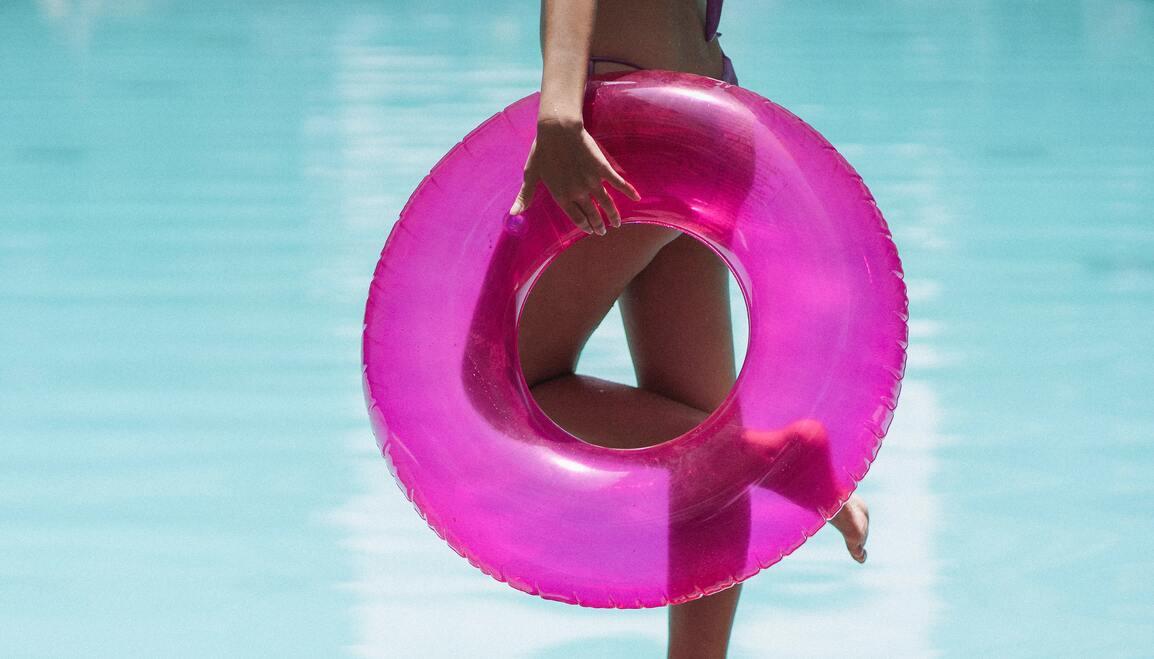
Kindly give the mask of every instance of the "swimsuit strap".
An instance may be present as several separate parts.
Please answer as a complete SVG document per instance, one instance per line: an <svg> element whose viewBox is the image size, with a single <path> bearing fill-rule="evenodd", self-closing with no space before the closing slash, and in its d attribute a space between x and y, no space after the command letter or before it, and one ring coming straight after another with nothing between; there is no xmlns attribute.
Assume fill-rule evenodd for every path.
<svg viewBox="0 0 1154 659"><path fill-rule="evenodd" d="M642 67L627 61L613 58L597 56L590 56L590 62L609 62L626 65L635 68L641 69Z"/></svg>
<svg viewBox="0 0 1154 659"><path fill-rule="evenodd" d="M609 62L626 65L642 71L644 67L639 66L630 62L614 58L595 56L589 58L587 69L587 78L592 78L594 75L594 66L596 62ZM721 79L724 81L737 86L739 83L733 67L732 60L722 52L723 64L723 73Z"/></svg>
<svg viewBox="0 0 1154 659"><path fill-rule="evenodd" d="M607 57L591 56L589 59L587 71L587 77L591 78L594 74L594 66L596 62L610 62L625 65L640 70L644 68L627 61Z"/></svg>

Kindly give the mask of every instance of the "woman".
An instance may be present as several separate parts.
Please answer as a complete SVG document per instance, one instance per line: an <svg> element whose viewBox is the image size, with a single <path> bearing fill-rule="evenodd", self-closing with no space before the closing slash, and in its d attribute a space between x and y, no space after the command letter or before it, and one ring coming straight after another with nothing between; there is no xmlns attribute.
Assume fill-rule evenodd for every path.
<svg viewBox="0 0 1154 659"><path fill-rule="evenodd" d="M582 99L589 74L649 68L688 72L737 83L732 66L716 39L721 0L542 0L541 40L543 71L537 133L525 166L524 183L509 212L517 215L530 206L541 182L571 221L591 235L558 256L535 284L522 312L518 346L527 383L540 407L565 430L592 443L621 448L648 446L679 436L700 423L727 395L736 380L726 266L707 246L669 227L637 223L622 227L619 211L605 184L637 201L646 191L635 189L612 165L582 124ZM725 657L741 585L669 609L669 657ZM639 387L632 387L575 374L575 366L587 340L618 298ZM869 515L864 501L853 496L830 522L842 533L853 559L863 563Z"/></svg>

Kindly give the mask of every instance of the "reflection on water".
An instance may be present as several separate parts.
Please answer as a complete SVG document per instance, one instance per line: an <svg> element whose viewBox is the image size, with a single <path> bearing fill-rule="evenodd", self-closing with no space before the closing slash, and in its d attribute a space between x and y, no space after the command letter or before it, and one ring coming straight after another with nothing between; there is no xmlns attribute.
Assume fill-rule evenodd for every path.
<svg viewBox="0 0 1154 659"><path fill-rule="evenodd" d="M539 83L536 7L402 3L200 3L45 0L7 3L0 11L0 416L0 642L5 654L332 654L339 650L374 656L662 656L664 611L589 611L523 595L477 572L432 534L397 490L376 452L361 401L358 339L367 284L389 226L421 177L468 129ZM860 492L871 504L870 562L857 566L829 529L745 586L731 656L1136 656L1153 646L1154 565L1144 548L1154 524L1143 512L1154 464L1154 341L1154 127L1154 5L1136 0L1068 3L773 3L727 3L723 38L744 85L796 111L837 145L870 185L902 251L911 297L911 340L907 379L891 432ZM582 358L583 372L633 383L616 312Z"/></svg>

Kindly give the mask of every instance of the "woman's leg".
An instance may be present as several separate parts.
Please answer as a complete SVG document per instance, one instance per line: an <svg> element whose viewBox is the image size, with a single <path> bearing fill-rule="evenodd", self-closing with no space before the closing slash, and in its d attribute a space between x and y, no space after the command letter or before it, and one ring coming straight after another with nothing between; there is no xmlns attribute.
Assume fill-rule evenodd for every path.
<svg viewBox="0 0 1154 659"><path fill-rule="evenodd" d="M682 235L665 246L629 284L619 300L639 387L699 410L702 419L725 399L737 378L732 339L728 268L712 250L689 235ZM741 584L692 602L669 607L670 657L725 657L741 588ZM842 534L850 554L859 562L865 562L864 544L868 531L868 510L864 501L853 495L830 521ZM729 546L721 548L733 559L739 559L748 539L736 532ZM693 547L680 547L676 528L671 528L671 567L677 568L679 552L693 551ZM737 516L749 514L738 500L725 514L730 516L729 528L740 529ZM655 443L687 431L676 424L662 428L679 432L651 440ZM679 507L677 482L672 484L672 506ZM775 437L783 433L767 433Z"/></svg>
<svg viewBox="0 0 1154 659"><path fill-rule="evenodd" d="M533 398L547 415L570 433L590 443L613 448L631 449L653 445L685 433L701 423L707 415L699 410L647 390L586 375L567 374L537 384L532 389Z"/></svg>
<svg viewBox="0 0 1154 659"><path fill-rule="evenodd" d="M626 286L666 244L681 234L676 230L652 224L631 223L609 231L606 235L584 237L559 255L541 275L526 299L519 323L518 347L522 369L529 387L559 376L573 373L582 348Z"/></svg>
<svg viewBox="0 0 1154 659"><path fill-rule="evenodd" d="M584 238L556 258L534 286L523 308L518 339L523 371L536 401L555 422L586 441L623 448L637 448L670 439L697 425L729 392L735 375L728 310L727 268L707 248L673 229L645 224L626 224L604 236ZM724 656L740 585L714 595L670 608L670 656ZM619 295L641 390L573 374L580 351ZM670 529L671 563L693 549L679 546L677 529Z"/></svg>
<svg viewBox="0 0 1154 659"><path fill-rule="evenodd" d="M702 419L725 399L734 384L736 373L730 312L728 269L718 256L698 240L683 234L664 247L625 289L620 304L639 386L699 410ZM725 657L741 588L740 584L718 593L669 608L669 657ZM683 546L677 538L691 535L670 529L670 570L690 561L693 547ZM748 501L731 505L732 528L748 527ZM731 560L741 560L747 548L747 537L734 537L724 550ZM671 506L679 507L677 483L672 484ZM671 571L671 580L686 578Z"/></svg>

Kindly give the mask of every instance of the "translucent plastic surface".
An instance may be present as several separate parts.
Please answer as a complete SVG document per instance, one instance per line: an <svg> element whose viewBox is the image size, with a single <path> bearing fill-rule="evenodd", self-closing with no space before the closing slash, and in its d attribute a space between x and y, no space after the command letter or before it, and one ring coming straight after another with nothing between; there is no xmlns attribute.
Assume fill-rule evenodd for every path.
<svg viewBox="0 0 1154 659"><path fill-rule="evenodd" d="M561 430L532 402L515 353L517 314L534 279L560 250L586 237L542 190L524 216L507 216L535 130L538 94L521 99L479 126L443 158L414 192L384 246L367 301L363 346L365 396L379 446L400 486L434 530L473 565L515 588L553 600L598 607L648 607L684 602L731 586L790 554L839 509L868 469L893 416L905 363L907 302L897 250L870 193L849 164L812 128L784 109L746 89L692 74L653 70L597 75L587 86L584 114L587 128L643 196L639 203L612 192L626 222L650 222L677 227L711 245L733 270L749 305L750 332L746 362L729 396L698 428L665 444L623 451L588 444Z"/></svg>

